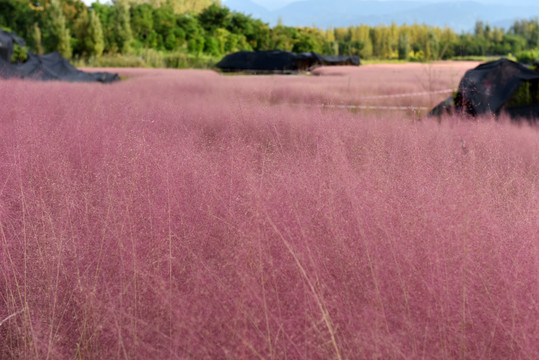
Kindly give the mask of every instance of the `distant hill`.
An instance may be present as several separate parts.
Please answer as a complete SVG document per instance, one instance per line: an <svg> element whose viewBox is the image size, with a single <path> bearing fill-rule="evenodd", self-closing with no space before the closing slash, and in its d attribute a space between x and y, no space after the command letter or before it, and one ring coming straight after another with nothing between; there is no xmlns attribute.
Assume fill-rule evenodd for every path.
<svg viewBox="0 0 539 360"><path fill-rule="evenodd" d="M275 25L280 18L284 24L291 26L309 26L314 25L326 28L330 26L338 27L361 24L374 25L395 23L399 25L406 23L411 24L415 22L442 27L446 25L459 32L472 30L476 21L481 20L490 24L508 27L515 19L539 17L539 1L521 0L493 2L469 1L438 1L420 0L400 1L390 0L386 1L378 0L355 1L349 0L307 0L294 2L272 11L250 0L225 0L224 5L234 10L246 13Z"/></svg>

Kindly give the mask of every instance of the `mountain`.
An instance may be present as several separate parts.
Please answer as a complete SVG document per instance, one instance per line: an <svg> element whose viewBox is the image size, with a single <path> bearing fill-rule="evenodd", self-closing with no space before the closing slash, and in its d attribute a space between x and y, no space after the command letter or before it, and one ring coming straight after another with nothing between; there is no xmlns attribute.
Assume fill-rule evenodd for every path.
<svg viewBox="0 0 539 360"><path fill-rule="evenodd" d="M495 25L501 24L508 25L517 19L539 17L539 2L527 0L514 0L510 2L500 0L499 3L476 1L399 0L365 0L361 1L343 0L307 0L293 2L277 10L270 10L250 0L228 0L223 3L233 10L250 14L274 26L280 18L285 25L294 26L309 26L314 25L325 28L364 24L370 25L389 24L393 22L399 25L406 23L413 24L414 22L442 27L446 25L459 32L472 30L476 21L480 20Z"/></svg>

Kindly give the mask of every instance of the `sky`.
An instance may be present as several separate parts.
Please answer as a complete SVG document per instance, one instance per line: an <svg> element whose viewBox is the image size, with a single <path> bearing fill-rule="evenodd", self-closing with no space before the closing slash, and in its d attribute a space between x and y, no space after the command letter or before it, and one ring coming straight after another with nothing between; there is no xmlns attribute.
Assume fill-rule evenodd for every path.
<svg viewBox="0 0 539 360"><path fill-rule="evenodd" d="M264 7L268 9L275 9L286 5L293 2L300 1L307 1L305 0L251 0L255 3ZM484 3L493 3L491 4L499 3L503 3L508 1L498 0L472 0ZM538 0L519 0L518 3L523 4L533 4ZM433 2L450 1L452 0L418 0L425 2ZM350 0L356 3L362 0ZM393 0L396 1L410 1L408 0ZM223 2L226 3L226 0ZM332 0L327 0L330 1Z"/></svg>
<svg viewBox="0 0 539 360"><path fill-rule="evenodd" d="M255 3L264 7L268 9L275 9L286 5L293 2L301 1L303 0L251 0ZM439 1L441 0L423 0L421 1L432 2ZM409 1L407 0L395 0L398 1ZM226 0L223 2L226 3ZM358 2L357 0L354 2Z"/></svg>
<svg viewBox="0 0 539 360"><path fill-rule="evenodd" d="M285 6L290 3L297 1L298 0L252 0L253 2L266 8L270 10L274 10L282 7ZM226 0L225 3L226 5Z"/></svg>

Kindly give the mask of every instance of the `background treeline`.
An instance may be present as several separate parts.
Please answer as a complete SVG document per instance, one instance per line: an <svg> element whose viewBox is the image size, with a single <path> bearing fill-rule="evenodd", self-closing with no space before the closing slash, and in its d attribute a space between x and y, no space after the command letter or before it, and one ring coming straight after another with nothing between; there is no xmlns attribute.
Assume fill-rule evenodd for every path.
<svg viewBox="0 0 539 360"><path fill-rule="evenodd" d="M507 31L478 21L473 32L458 34L449 28L442 28L424 25L380 25L375 27L362 25L345 28L290 27L279 24L273 27L248 15L231 11L215 0L165 0L143 1L113 0L111 4L94 3L89 7L79 0L0 0L0 27L15 32L26 39L30 50L39 53L57 50L64 56L93 64L135 66L142 65L179 67L198 65L213 61L228 53L240 50L258 50L279 49L297 52L312 51L335 55L358 55L364 59L396 59L416 61L426 61L459 57L513 55L524 61L531 61L539 55L539 19L516 21Z"/></svg>

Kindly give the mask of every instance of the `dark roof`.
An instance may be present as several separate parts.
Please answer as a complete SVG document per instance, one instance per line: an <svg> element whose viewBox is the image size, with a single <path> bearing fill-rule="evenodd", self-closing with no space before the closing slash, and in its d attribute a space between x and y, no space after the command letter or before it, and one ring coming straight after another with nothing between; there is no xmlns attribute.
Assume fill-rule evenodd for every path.
<svg viewBox="0 0 539 360"><path fill-rule="evenodd" d="M355 56L325 56L313 52L295 53L277 50L271 51L240 51L225 56L216 66L224 71L244 71L293 72L303 70L308 70L314 66L325 65L360 65L359 57Z"/></svg>
<svg viewBox="0 0 539 360"><path fill-rule="evenodd" d="M450 111L454 108L458 111L462 111L473 116L491 113L498 114L523 83L531 81L539 81L539 73L532 70L521 64L505 59L484 63L473 69L467 71L461 80L456 94L438 105L431 111L430 115L440 115L445 112ZM530 109L539 106L539 104L527 104L525 108ZM523 111L514 111L515 115Z"/></svg>

